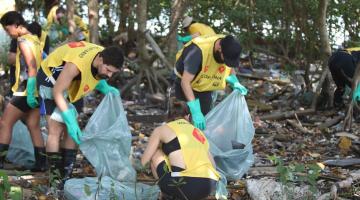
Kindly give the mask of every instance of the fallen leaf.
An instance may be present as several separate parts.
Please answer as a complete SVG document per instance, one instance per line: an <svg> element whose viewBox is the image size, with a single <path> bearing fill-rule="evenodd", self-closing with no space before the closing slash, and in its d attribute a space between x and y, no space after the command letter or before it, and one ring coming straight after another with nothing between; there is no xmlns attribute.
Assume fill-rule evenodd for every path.
<svg viewBox="0 0 360 200"><path fill-rule="evenodd" d="M340 141L338 145L340 149L341 153L346 155L349 151L352 144L351 139L350 139L347 137L342 136L341 138L340 136Z"/></svg>

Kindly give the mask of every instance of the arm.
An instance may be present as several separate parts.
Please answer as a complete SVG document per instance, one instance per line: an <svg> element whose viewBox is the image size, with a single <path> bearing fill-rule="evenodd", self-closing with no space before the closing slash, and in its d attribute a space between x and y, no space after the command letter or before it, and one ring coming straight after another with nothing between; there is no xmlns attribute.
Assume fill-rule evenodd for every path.
<svg viewBox="0 0 360 200"><path fill-rule="evenodd" d="M67 62L64 67L64 68L60 74L53 89L53 96L57 106L61 112L65 112L68 108L66 100L63 95L66 90L70 87L72 81L76 76L80 74L80 72L76 66L76 65L70 62Z"/></svg>
<svg viewBox="0 0 360 200"><path fill-rule="evenodd" d="M19 41L18 43L21 53L24 57L25 62L28 68L28 76L31 77L35 77L37 73L37 65L35 57L32 52L28 42L23 41Z"/></svg>
<svg viewBox="0 0 360 200"><path fill-rule="evenodd" d="M33 45L29 42L24 41L26 40L20 40L22 41L18 41L19 50L24 57L25 62L28 69L28 76L26 88L27 95L26 96L26 101L29 107L34 108L38 107L38 102L35 96L36 94L36 84L37 64L40 64L36 62L35 56L31 50L30 44L31 45Z"/></svg>
<svg viewBox="0 0 360 200"><path fill-rule="evenodd" d="M235 90L241 91L239 92L243 95L246 95L248 91L247 90L244 86L240 84L239 80L237 78L235 70L232 68L231 70L231 74L226 78L226 82L230 84L230 85L233 90L237 89Z"/></svg>
<svg viewBox="0 0 360 200"><path fill-rule="evenodd" d="M360 62L359 62L356 67L353 77L352 83L353 101L360 101L360 83L359 85L360 79Z"/></svg>
<svg viewBox="0 0 360 200"><path fill-rule="evenodd" d="M53 96L57 106L61 113L62 118L67 128L67 133L71 136L75 143L80 144L80 138L82 135L82 133L77 121L76 116L76 110L74 109L69 109L67 103L67 102L64 96L64 92L70 87L72 81L80 72L74 63L67 62L65 65L56 82L53 89Z"/></svg>
<svg viewBox="0 0 360 200"><path fill-rule="evenodd" d="M194 126L202 130L206 129L206 125L205 118L201 110L201 107L199 99L195 99L195 96L191 86L191 83L195 77L195 73L196 75L201 69L201 51L198 47L194 46L188 52L184 60L184 69L181 81L181 86L184 93L185 97L187 100L187 104L190 110L192 119L192 122Z"/></svg>
<svg viewBox="0 0 360 200"><path fill-rule="evenodd" d="M144 166L149 162L155 153L158 148L160 141L161 127L155 128L151 135L149 139L148 145L147 146L142 157L141 158L141 164Z"/></svg>
<svg viewBox="0 0 360 200"><path fill-rule="evenodd" d="M8 57L7 61L9 65L15 65L16 61L16 53L10 52L8 53Z"/></svg>
<svg viewBox="0 0 360 200"><path fill-rule="evenodd" d="M187 100L187 101L191 101L195 99L195 97L191 86L191 82L195 77L196 76L192 74L187 71L184 70L181 80L181 86L185 96Z"/></svg>
<svg viewBox="0 0 360 200"><path fill-rule="evenodd" d="M360 79L360 61L356 66L356 67L353 78L352 85L352 90L354 91L359 83Z"/></svg>

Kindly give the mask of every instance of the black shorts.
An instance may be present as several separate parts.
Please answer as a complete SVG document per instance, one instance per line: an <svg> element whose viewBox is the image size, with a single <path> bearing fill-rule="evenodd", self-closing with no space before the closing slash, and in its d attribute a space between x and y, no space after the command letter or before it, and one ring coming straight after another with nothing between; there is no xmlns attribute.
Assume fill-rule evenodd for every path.
<svg viewBox="0 0 360 200"><path fill-rule="evenodd" d="M201 108L201 110L204 116L211 110L212 100L212 91L201 92L193 91L195 98L198 98L200 102ZM181 80L179 79L178 78L175 82L175 95L177 99L184 101L186 101L186 98L181 86Z"/></svg>
<svg viewBox="0 0 360 200"><path fill-rule="evenodd" d="M26 101L27 97L25 96L13 96L10 101L10 103L16 107L20 110L25 113L33 109L34 108L31 108L27 103L27 99ZM37 98L38 100L39 103L39 98ZM40 106L35 107L37 108Z"/></svg>
<svg viewBox="0 0 360 200"><path fill-rule="evenodd" d="M54 111L57 106L54 100L50 99L44 99L46 100L42 100L44 105L43 105L45 110L45 114L47 115L51 115ZM73 103L72 103L75 107L78 113L81 113L83 109L84 103L83 104L83 99L81 99L77 101Z"/></svg>
<svg viewBox="0 0 360 200"><path fill-rule="evenodd" d="M172 177L164 160L157 167L157 172L159 179L158 184L162 192L167 196L174 197L180 199L184 199L198 200L203 199L210 195L212 191L216 188L216 181L212 179L207 178L189 177ZM178 172L183 170L182 168L171 166L173 172ZM187 197L185 199L184 195Z"/></svg>
<svg viewBox="0 0 360 200"><path fill-rule="evenodd" d="M332 54L330 58L329 59L328 65L334 81L337 87L342 88L344 88L347 84L350 88L352 85L350 78L351 79L352 79L356 69L356 64L355 60L353 56L347 52L343 50L339 50Z"/></svg>

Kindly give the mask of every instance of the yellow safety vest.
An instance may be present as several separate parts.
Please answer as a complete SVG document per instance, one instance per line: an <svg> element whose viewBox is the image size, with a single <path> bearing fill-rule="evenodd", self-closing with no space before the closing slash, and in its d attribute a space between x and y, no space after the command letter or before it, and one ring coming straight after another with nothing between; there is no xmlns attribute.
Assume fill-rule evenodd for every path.
<svg viewBox="0 0 360 200"><path fill-rule="evenodd" d="M74 15L74 21L76 25L76 27L77 27L81 30L84 35L86 39L86 41L89 41L89 35L88 26L83 22L82 18L76 15Z"/></svg>
<svg viewBox="0 0 360 200"><path fill-rule="evenodd" d="M14 96L26 96L26 86L23 82L27 79L28 75L26 69L22 69L21 61L21 57L22 55L18 44L17 46L16 54L15 71L15 79L16 77L15 83L12 87L12 90L14 94ZM41 50L39 38L35 35L29 34L25 34L27 35L20 36L17 40L22 42L26 42L26 43L30 48L33 55L35 59L37 69L39 69L41 61L41 54L42 50Z"/></svg>
<svg viewBox="0 0 360 200"><path fill-rule="evenodd" d="M42 31L40 39L41 50L43 51L43 50L45 46L47 34L47 32L43 31Z"/></svg>
<svg viewBox="0 0 360 200"><path fill-rule="evenodd" d="M225 37L224 35L217 34L219 35L206 35L197 37L185 44L183 48L178 52L176 56L176 60L179 59L184 49L191 44L197 45L200 49L202 53L202 59L201 70L191 83L192 89L199 92L219 90L225 89L226 85L226 77L230 76L231 68L224 64L220 64L216 62L213 55L213 51L215 42L219 39ZM175 74L181 79L181 75L176 71L175 67Z"/></svg>
<svg viewBox="0 0 360 200"><path fill-rule="evenodd" d="M189 31L190 35L192 35L196 33L200 33L200 35L214 35L216 34L214 30L209 26L205 24L199 23L194 23L189 26Z"/></svg>
<svg viewBox="0 0 360 200"><path fill-rule="evenodd" d="M49 12L47 16L47 19L46 30L48 30L54 22L55 21L54 17L56 16L56 12L58 8L58 6L56 5L52 7Z"/></svg>
<svg viewBox="0 0 360 200"><path fill-rule="evenodd" d="M98 45L86 42L80 41L82 42L71 42L57 48L41 63L41 67L44 72L48 77L53 79L52 76L51 68L57 68L62 67L64 62L70 62L76 65L79 70L81 74L81 80L72 80L68 92L70 102L74 102L78 100L87 94L95 88L99 81L92 75L91 68L92 63L97 54L103 50L104 48Z"/></svg>
<svg viewBox="0 0 360 200"><path fill-rule="evenodd" d="M352 48L346 48L345 50L350 54L354 51L360 51L360 47L354 47Z"/></svg>
<svg viewBox="0 0 360 200"><path fill-rule="evenodd" d="M187 121L183 119L179 119L166 124L175 132L178 139L180 145L186 168L184 171L178 172L172 172L172 176L185 176L190 177L209 178L218 181L220 176L219 174L213 166L208 156L209 148L209 144L206 137L202 132Z"/></svg>

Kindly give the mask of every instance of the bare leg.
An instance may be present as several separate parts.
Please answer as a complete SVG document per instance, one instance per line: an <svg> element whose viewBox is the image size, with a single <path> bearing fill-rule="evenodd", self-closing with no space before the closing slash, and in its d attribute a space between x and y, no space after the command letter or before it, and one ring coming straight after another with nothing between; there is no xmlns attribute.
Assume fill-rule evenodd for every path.
<svg viewBox="0 0 360 200"><path fill-rule="evenodd" d="M12 132L13 127L17 120L19 120L24 114L23 112L16 107L10 103L8 103L5 109L3 116L1 117L0 128L0 143L3 144L9 144L11 140Z"/></svg>
<svg viewBox="0 0 360 200"><path fill-rule="evenodd" d="M65 129L65 125L52 119L50 119L50 116L46 116L46 117L48 124L48 137L47 141L46 150L48 152L59 152L59 146L62 134Z"/></svg>
<svg viewBox="0 0 360 200"><path fill-rule="evenodd" d="M161 162L165 160L165 156L163 152L161 151L163 150L158 149L155 153L151 159L151 168L153 176L157 179L159 179L158 175L156 170L158 166Z"/></svg>
<svg viewBox="0 0 360 200"><path fill-rule="evenodd" d="M64 132L63 141L62 147L66 149L76 149L77 147L77 146L73 139L68 135L67 130Z"/></svg>
<svg viewBox="0 0 360 200"><path fill-rule="evenodd" d="M26 113L25 119L26 125L30 133L34 147L44 147L44 142L41 134L40 125L40 116L39 109L33 109Z"/></svg>

